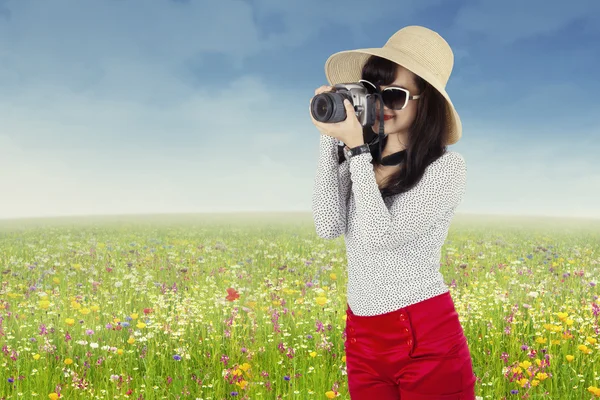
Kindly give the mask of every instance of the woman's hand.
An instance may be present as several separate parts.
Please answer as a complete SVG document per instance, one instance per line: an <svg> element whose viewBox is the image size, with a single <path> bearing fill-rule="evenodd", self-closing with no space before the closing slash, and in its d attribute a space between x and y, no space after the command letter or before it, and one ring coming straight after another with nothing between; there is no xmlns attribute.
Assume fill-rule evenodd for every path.
<svg viewBox="0 0 600 400"><path fill-rule="evenodd" d="M355 112L354 107L348 99L344 99L344 104L347 116L345 120L335 123L325 123L315 120L310 109L311 99L309 103L309 114L313 123L321 133L338 139L350 148L351 148L364 144L363 128L358 119ZM334 87L325 85L315 89L315 96L324 92L331 91Z"/></svg>

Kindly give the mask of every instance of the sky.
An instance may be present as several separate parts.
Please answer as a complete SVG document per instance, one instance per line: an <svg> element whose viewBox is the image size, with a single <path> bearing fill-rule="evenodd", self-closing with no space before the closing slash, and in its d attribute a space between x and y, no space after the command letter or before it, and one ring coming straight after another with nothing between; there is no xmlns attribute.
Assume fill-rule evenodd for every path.
<svg viewBox="0 0 600 400"><path fill-rule="evenodd" d="M256 211L310 211L319 150L319 132L309 119L308 104L316 88L327 83L323 67L328 57L338 51L382 46L396 31L407 25L421 25L436 31L447 40L454 52L454 68L446 88L463 122L463 137L447 150L459 152L467 162L467 192L456 212L468 214L555 216L600 218L600 83L597 72L600 61L600 3L596 0L551 1L421 0L325 0L0 0L0 218L90 215Z"/></svg>

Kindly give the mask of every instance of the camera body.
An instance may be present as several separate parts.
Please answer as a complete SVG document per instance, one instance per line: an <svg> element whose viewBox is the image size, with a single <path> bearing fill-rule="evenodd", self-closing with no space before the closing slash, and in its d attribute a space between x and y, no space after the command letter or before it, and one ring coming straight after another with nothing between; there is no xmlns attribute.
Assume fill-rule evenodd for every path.
<svg viewBox="0 0 600 400"><path fill-rule="evenodd" d="M375 107L376 97L368 93L368 92L361 82L349 83L336 84L333 91L322 93L314 97L311 102L311 112L314 119L320 122L329 123L334 123L342 121L347 118L343 100L348 99L355 109L357 118L362 126L373 126L376 120L376 109Z"/></svg>

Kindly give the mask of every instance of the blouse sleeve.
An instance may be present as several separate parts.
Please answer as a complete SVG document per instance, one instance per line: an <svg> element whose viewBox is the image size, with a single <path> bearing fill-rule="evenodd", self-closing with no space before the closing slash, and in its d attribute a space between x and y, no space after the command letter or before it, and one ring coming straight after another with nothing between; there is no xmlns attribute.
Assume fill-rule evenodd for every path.
<svg viewBox="0 0 600 400"><path fill-rule="evenodd" d="M317 236L326 239L333 239L346 233L347 201L350 190L350 174L347 160L339 165L338 148L338 139L321 133L318 165L314 185L312 200L312 210Z"/></svg>
<svg viewBox="0 0 600 400"><path fill-rule="evenodd" d="M356 206L357 218L364 245L376 250L389 250L407 243L424 233L446 213L459 205L466 190L466 164L464 159L458 152L448 152L427 167L421 180L410 190L397 196L388 209L379 190L371 163L372 155L368 152L350 158L350 173Z"/></svg>

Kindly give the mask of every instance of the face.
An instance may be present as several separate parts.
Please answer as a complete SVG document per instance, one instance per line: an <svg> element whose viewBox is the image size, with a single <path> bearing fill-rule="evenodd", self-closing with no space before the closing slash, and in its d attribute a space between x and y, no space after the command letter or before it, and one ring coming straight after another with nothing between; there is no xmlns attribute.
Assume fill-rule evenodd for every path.
<svg viewBox="0 0 600 400"><path fill-rule="evenodd" d="M401 110L393 110L384 106L384 116L391 116L391 119L384 119L384 133L391 136L398 135L408 136L410 127L414 120L417 112L418 99L413 100L408 100L406 107ZM417 91L416 78L415 74L399 65L395 81L391 84L386 86L381 85L381 90L391 86L399 86L409 90L411 96L421 94ZM375 123L372 127L373 131L378 135L379 129L379 116L381 103L376 101L377 119Z"/></svg>

